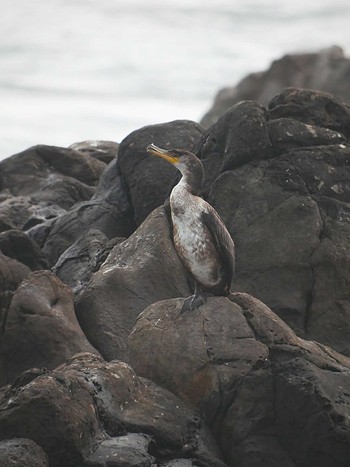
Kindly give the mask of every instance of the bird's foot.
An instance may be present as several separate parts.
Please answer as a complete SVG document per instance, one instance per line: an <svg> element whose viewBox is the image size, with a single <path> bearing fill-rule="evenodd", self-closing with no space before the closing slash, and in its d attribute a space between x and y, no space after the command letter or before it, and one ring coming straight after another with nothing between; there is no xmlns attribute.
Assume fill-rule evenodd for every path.
<svg viewBox="0 0 350 467"><path fill-rule="evenodd" d="M180 314L181 314L187 311L193 311L194 309L199 307L199 306L204 304L206 300L206 296L203 294L195 294L191 296L184 300L181 310Z"/></svg>

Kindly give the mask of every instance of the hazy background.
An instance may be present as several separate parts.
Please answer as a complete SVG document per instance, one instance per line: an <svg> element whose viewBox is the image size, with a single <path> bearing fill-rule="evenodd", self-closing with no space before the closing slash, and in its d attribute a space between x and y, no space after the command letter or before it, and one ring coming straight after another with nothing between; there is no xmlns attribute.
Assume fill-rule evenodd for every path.
<svg viewBox="0 0 350 467"><path fill-rule="evenodd" d="M272 60L290 52L313 51L333 45L340 45L348 56L350 49L350 0L278 0L13 0L1 0L0 31L0 159L39 143L64 146L86 139L106 139L120 142L128 133L147 124L173 120L177 118L199 120L208 109L219 87L235 84L248 73L267 68Z"/></svg>

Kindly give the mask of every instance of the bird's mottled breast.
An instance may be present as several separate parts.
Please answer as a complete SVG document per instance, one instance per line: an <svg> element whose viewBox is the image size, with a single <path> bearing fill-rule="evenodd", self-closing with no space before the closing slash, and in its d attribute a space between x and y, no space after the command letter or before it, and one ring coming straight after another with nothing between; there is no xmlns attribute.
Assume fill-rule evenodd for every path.
<svg viewBox="0 0 350 467"><path fill-rule="evenodd" d="M211 286L218 280L219 269L219 262L217 253L213 245L211 237L203 221L202 216L203 210L206 210L206 202L200 198L189 194L187 191L175 188L170 199L174 232L174 244L181 259L186 266L197 280L204 285Z"/></svg>

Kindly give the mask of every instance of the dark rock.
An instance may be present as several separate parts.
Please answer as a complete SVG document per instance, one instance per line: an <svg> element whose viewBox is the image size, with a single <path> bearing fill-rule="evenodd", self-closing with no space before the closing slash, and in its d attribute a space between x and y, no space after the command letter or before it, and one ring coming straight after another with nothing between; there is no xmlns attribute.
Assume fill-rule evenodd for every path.
<svg viewBox="0 0 350 467"><path fill-rule="evenodd" d="M277 119L286 117L295 119L306 124L326 128L335 132L339 132L346 137L350 138L350 108L335 97L324 92L304 89L288 88L275 97L270 101L268 114L270 119Z"/></svg>
<svg viewBox="0 0 350 467"><path fill-rule="evenodd" d="M172 394L149 381L139 379L131 368L125 363L116 361L109 363L104 362L98 356L90 354L79 354L52 372L37 377L27 384L9 387L0 396L0 439L7 437L21 437L24 433L44 449L48 454L51 467L77 467L90 458L92 452L108 437L118 437L130 433L145 434L152 438L152 454L159 465L163 460L183 457L183 453L197 461L197 465L223 467L217 447L210 434L196 414ZM105 448L107 443L103 443L100 452ZM119 445L124 442L121 438Z"/></svg>
<svg viewBox="0 0 350 467"><path fill-rule="evenodd" d="M32 270L43 269L47 268L47 262L38 245L29 237L23 232L19 230L9 230L0 234L0 249L4 255L16 259L27 266Z"/></svg>
<svg viewBox="0 0 350 467"><path fill-rule="evenodd" d="M194 149L203 131L197 123L185 120L179 120L156 125L147 126L133 132L124 139L120 145L118 159L122 173L128 185L137 225L141 224L146 217L157 207L164 203L175 183L179 178L179 173L174 167L158 158L150 156L146 151L146 147L151 143L164 148L184 148L190 151Z"/></svg>
<svg viewBox="0 0 350 467"><path fill-rule="evenodd" d="M327 145L332 145L344 142L345 138L340 133L324 128L318 127L313 125L305 124L291 118L279 118L281 119L271 120L268 123L270 139L273 147L274 153L278 156L282 154L287 150L302 147L307 147Z"/></svg>
<svg viewBox="0 0 350 467"><path fill-rule="evenodd" d="M56 218L66 213L66 210L54 204L51 204L47 206L36 206L32 207L31 211L31 215L23 226L23 230L29 230L36 226L40 224L46 223L48 224Z"/></svg>
<svg viewBox="0 0 350 467"><path fill-rule="evenodd" d="M23 386L9 387L6 392L0 399L0 439L26 437L32 440L42 447L48 455L50 467L75 467L81 464L83 457L90 454L98 440L102 440L103 436L98 423L93 399L83 378L72 377L68 378L63 373L53 373L39 376Z"/></svg>
<svg viewBox="0 0 350 467"><path fill-rule="evenodd" d="M47 455L36 443L28 439L18 438L16 439L6 440L0 442L0 465L4 467L16 466L21 467L49 467Z"/></svg>
<svg viewBox="0 0 350 467"><path fill-rule="evenodd" d="M80 142L70 145L68 149L72 149L95 158L107 164L108 164L117 156L118 152L119 144L115 142L109 141L91 140Z"/></svg>
<svg viewBox="0 0 350 467"><path fill-rule="evenodd" d="M37 212L41 210L50 210L52 215L52 205L56 206L55 217L59 208L67 209L77 202L91 198L95 192L95 187L104 168L105 164L87 155L71 150L49 146L39 145L8 158L0 162L0 190L6 194L5 198L0 201L0 230L29 228L33 226L33 216L38 224L38 217Z"/></svg>
<svg viewBox="0 0 350 467"><path fill-rule="evenodd" d="M62 253L69 247L84 233L90 229L95 229L100 231L109 238L129 236L135 228L133 220L132 211L124 181L119 169L116 158L106 168L102 176L95 195L88 201L80 203L76 205L64 215L59 218L52 224L49 235L47 236L43 250L49 259L50 265L54 265Z"/></svg>
<svg viewBox="0 0 350 467"><path fill-rule="evenodd" d="M212 186L210 202L217 210L234 238L236 246L236 272L231 290L244 291L256 296L269 306L300 335L331 345L338 351L350 354L350 297L349 293L350 263L349 249L350 217L349 205L350 195L350 147L341 145L303 148L292 150L277 158L257 163L250 163L235 170L223 173Z"/></svg>
<svg viewBox="0 0 350 467"><path fill-rule="evenodd" d="M246 294L232 294L229 298L217 297L208 298L205 304L192 312L180 314L183 298L154 303L141 314L129 339L130 360L138 374L152 379L198 409L208 423L225 456L228 466L261 467L296 466L321 467L335 466L345 467L350 457L350 427L346 421L350 414L350 360L324 346L298 338L291 329L260 301Z"/></svg>
<svg viewBox="0 0 350 467"><path fill-rule="evenodd" d="M148 452L148 448L151 438L147 435L135 433L129 433L129 434L116 438L109 439L100 443L95 452L84 462L83 467L106 467L110 466L121 467L150 467L154 466L154 458Z"/></svg>
<svg viewBox="0 0 350 467"><path fill-rule="evenodd" d="M204 190L206 193L214 181L222 171L238 167L250 161L270 158L274 155L271 145L266 117L266 111L260 104L250 101L244 101L233 107L228 111L213 125L205 132L199 141L195 153L203 162L206 174L206 180Z"/></svg>
<svg viewBox="0 0 350 467"><path fill-rule="evenodd" d="M7 311L11 301L14 292L25 277L26 277L32 272L29 268L17 260L4 255L0 251L0 338L3 333L7 317ZM0 373L2 372L1 363L0 361Z"/></svg>
<svg viewBox="0 0 350 467"><path fill-rule="evenodd" d="M80 186L82 190L87 190L89 186L95 186L98 182L100 177L106 165L93 158L73 150L66 149L52 146L38 145L4 160L0 162L1 178L1 189L7 189L15 196L21 195L23 196L32 195L42 189L41 200L45 199L46 191L50 189L55 182L58 183L60 179L76 181L81 182L76 187Z"/></svg>
<svg viewBox="0 0 350 467"><path fill-rule="evenodd" d="M288 54L273 62L267 71L249 74L234 87L228 87L219 91L215 99L212 107L202 119L200 123L206 128L214 123L233 105L243 100L256 100L266 106L270 100L285 88L290 86L319 90L334 94L344 101L350 103L350 95L348 81L350 66L350 59L345 57L341 48L334 46L316 53Z"/></svg>
<svg viewBox="0 0 350 467"><path fill-rule="evenodd" d="M113 246L108 247L108 239L105 234L97 230L91 229L79 237L59 258L52 270L63 282L71 287L76 296L88 282L93 272L97 271L99 265L102 264L101 260L106 254L106 247L109 254ZM124 240L123 238L117 238L112 240L114 246Z"/></svg>
<svg viewBox="0 0 350 467"><path fill-rule="evenodd" d="M2 336L0 346L0 358L2 371L0 377L0 383L5 384L13 381L16 376L23 371L32 367L46 367L52 369L77 352L85 351L96 352L86 339L77 322L74 311L72 293L69 287L65 285L52 273L48 271L38 271L28 276L17 289L12 299L2 331Z"/></svg>
<svg viewBox="0 0 350 467"><path fill-rule="evenodd" d="M150 304L158 300L167 298L190 295L190 291L184 270L177 255L172 242L169 226L164 209L162 207L155 210L130 238L115 247L99 270L92 277L90 282L78 300L76 308L77 317L82 328L90 341L101 353L106 359L125 358L127 353L126 344L127 337L141 311Z"/></svg>

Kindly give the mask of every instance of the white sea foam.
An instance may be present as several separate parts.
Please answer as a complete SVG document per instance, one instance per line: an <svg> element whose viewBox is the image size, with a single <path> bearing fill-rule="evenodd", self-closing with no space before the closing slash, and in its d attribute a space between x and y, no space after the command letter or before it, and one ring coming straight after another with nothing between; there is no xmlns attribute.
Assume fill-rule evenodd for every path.
<svg viewBox="0 0 350 467"><path fill-rule="evenodd" d="M38 143L66 146L74 142L86 139L102 139L119 141L131 131L147 124L173 120L179 118L199 120L209 107L218 89L227 85L232 85L248 73L266 68L270 62L285 53L300 51L313 51L336 44L344 48L347 54L350 50L350 37L348 23L350 16L350 3L346 0L320 0L284 2L275 0L115 0L2 0L0 23L0 159Z"/></svg>

